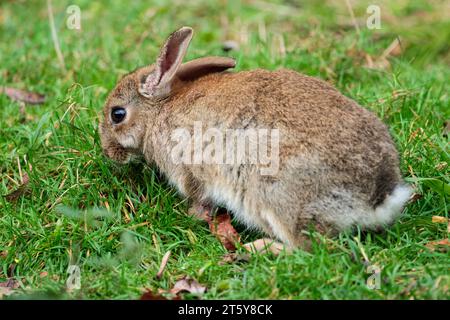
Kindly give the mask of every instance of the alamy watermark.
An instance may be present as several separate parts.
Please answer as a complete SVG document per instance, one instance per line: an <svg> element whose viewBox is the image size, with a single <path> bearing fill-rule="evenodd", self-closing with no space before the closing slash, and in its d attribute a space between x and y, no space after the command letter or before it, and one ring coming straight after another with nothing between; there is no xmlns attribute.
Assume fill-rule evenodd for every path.
<svg viewBox="0 0 450 320"><path fill-rule="evenodd" d="M71 291L74 290L79 290L81 287L81 271L79 266L77 265L69 265L67 271L69 275L66 281L66 286L67 290Z"/></svg>
<svg viewBox="0 0 450 320"><path fill-rule="evenodd" d="M67 7L66 12L69 16L67 17L66 24L67 28L71 30L81 30L81 10L79 6L75 5L71 5Z"/></svg>
<svg viewBox="0 0 450 320"><path fill-rule="evenodd" d="M366 13L370 14L366 21L366 25L368 29L372 30L373 29L381 29L381 10L379 6L377 5L369 5L366 10Z"/></svg>
<svg viewBox="0 0 450 320"><path fill-rule="evenodd" d="M379 266L375 265L368 265L366 269L366 273L371 274L368 278L367 277L366 284L367 288L372 290L377 289L377 290L381 288L381 272L382 270Z"/></svg>
<svg viewBox="0 0 450 320"><path fill-rule="evenodd" d="M275 175L279 169L279 152L280 134L279 129L253 128L243 129L233 129L203 128L202 122L196 121L193 128L193 132L186 128L179 128L173 131L171 135L171 141L176 143L171 150L171 159L174 164L182 164L197 165L201 164L234 165L249 164L258 166L261 175Z"/></svg>

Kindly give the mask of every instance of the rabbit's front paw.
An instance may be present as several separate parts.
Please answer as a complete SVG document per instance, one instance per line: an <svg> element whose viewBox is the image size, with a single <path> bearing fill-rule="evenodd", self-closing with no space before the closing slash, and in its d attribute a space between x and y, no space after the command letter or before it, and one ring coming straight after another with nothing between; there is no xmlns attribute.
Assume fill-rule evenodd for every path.
<svg viewBox="0 0 450 320"><path fill-rule="evenodd" d="M285 245L272 239L266 238L262 238L249 243L244 244L243 247L248 251L252 253L256 253L259 252L263 253L267 253L271 252L275 255L279 255L284 249L287 253L291 253L292 249Z"/></svg>
<svg viewBox="0 0 450 320"><path fill-rule="evenodd" d="M213 210L212 206L208 204L194 203L188 210L188 214L199 219L207 222L210 221L213 214Z"/></svg>

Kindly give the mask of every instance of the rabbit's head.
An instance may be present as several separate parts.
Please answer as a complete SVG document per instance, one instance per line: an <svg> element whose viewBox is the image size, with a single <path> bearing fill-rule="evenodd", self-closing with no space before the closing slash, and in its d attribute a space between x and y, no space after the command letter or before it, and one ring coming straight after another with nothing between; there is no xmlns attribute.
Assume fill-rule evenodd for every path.
<svg viewBox="0 0 450 320"><path fill-rule="evenodd" d="M166 99L176 95L176 88L182 86L184 81L192 81L208 73L219 72L235 66L235 62L232 58L218 57L209 57L201 58L182 64L183 59L193 35L193 30L189 27L183 27L171 34L162 48L155 64L140 68L124 76L110 94L103 110L103 119L99 125L102 147L104 152L109 158L122 163L126 163L135 155L141 154L147 129L152 125L152 121L164 106Z"/></svg>

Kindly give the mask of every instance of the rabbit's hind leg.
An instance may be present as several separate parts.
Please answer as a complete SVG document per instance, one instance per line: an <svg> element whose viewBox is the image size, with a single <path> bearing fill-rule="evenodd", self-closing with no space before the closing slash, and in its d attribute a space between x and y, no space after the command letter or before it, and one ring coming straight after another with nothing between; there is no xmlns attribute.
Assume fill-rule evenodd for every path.
<svg viewBox="0 0 450 320"><path fill-rule="evenodd" d="M288 247L291 248L299 248L308 251L311 247L311 242L308 236L302 233L297 230L297 221L291 221L287 216L277 215L274 210L261 210L261 217L270 230L271 231L269 234L273 235Z"/></svg>

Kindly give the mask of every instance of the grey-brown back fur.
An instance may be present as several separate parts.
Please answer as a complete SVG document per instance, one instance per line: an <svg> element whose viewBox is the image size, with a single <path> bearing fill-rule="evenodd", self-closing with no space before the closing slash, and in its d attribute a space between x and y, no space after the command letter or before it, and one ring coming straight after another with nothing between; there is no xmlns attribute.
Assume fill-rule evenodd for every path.
<svg viewBox="0 0 450 320"><path fill-rule="evenodd" d="M399 168L398 154L387 128L374 114L343 95L324 81L284 69L269 71L260 69L233 73L220 70L204 72L193 78L175 77L170 83L170 94L154 99L144 97L138 93L139 85L155 67L151 66L140 69L124 78L111 94L105 108L105 120L102 125L102 141L106 154L114 159L117 153L132 153L142 154L148 162L156 165L181 192L195 203L222 205L236 214L237 218L249 226L257 228L294 246L300 245L305 240L302 231L312 226L325 233L332 233L355 226L379 227L378 218L373 218L377 207L381 206L396 187L403 184ZM177 128L188 128L191 132L196 121L219 130L259 128L280 129L279 170L277 174L270 176L261 175L258 164L229 165L225 164L173 164L170 153L174 145L170 134ZM119 103L132 109L129 122L120 128L109 125L107 119L111 106ZM137 142L134 148L120 148L119 132L131 132ZM110 151L116 147L120 152Z"/></svg>

